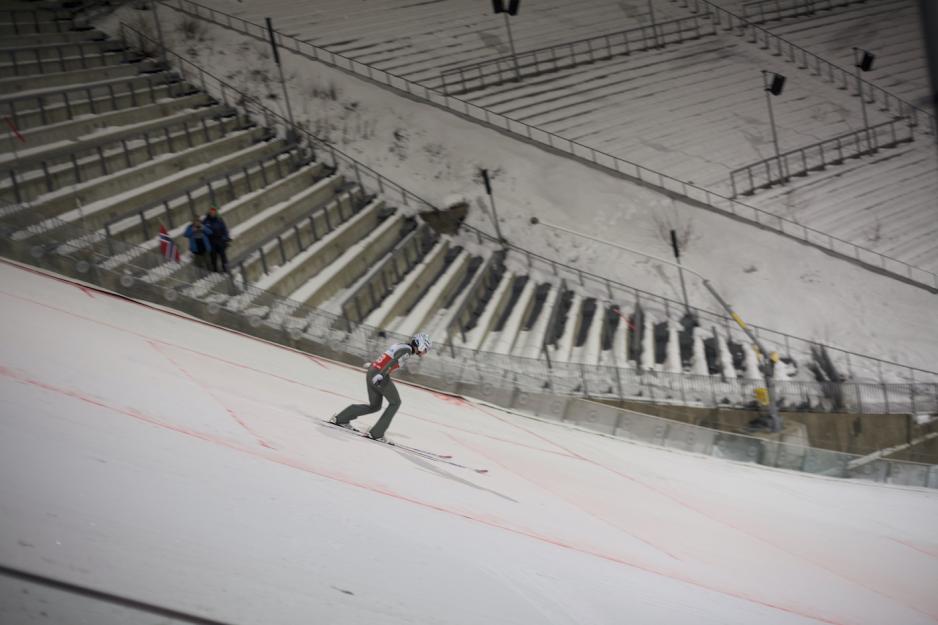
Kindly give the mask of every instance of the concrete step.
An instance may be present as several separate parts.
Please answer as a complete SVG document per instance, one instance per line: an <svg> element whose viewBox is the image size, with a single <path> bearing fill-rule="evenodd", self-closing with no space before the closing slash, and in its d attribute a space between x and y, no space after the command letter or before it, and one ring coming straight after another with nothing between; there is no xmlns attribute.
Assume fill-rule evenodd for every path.
<svg viewBox="0 0 938 625"><path fill-rule="evenodd" d="M19 152L15 161L13 154L0 155L0 171L6 165L11 171L0 180L0 199L17 202L30 201L44 193L48 193L69 185L77 184L139 165L167 153L172 153L203 144L218 136L247 126L247 121L232 114L234 110L223 105L217 105L185 110L169 117L157 119L130 127L123 127L107 133L98 133L75 140L48 144L40 149Z"/></svg>
<svg viewBox="0 0 938 625"><path fill-rule="evenodd" d="M264 128L256 128L221 136L221 127L217 127L219 136L213 141L150 161L109 175L93 179L84 183L42 195L32 203L31 211L40 220L58 215L72 208L79 202L83 205L88 205L155 182L165 177L205 163L209 163L228 154L246 149L266 136Z"/></svg>
<svg viewBox="0 0 938 625"><path fill-rule="evenodd" d="M267 185L223 203L219 207L219 213L226 222L232 241L229 251L229 267L238 267L242 257L279 233L289 234L288 226L298 221L297 211L305 211L306 215L327 202L323 198L333 198L332 187L337 182L336 177L322 178L327 169L324 164L317 162L305 164L294 170L295 162L286 167L280 167L280 171L287 174L274 180ZM188 241L183 236L188 223L183 223L170 233L184 243L182 250L188 250ZM175 272L167 272L156 280L167 285L178 278ZM303 186L316 191L297 194L303 198L295 200L288 194ZM218 284L224 287L227 292L228 284Z"/></svg>
<svg viewBox="0 0 938 625"><path fill-rule="evenodd" d="M197 93L195 89L179 81L156 83L135 91L128 91L102 97L74 101L70 98L69 103L15 111L15 120L10 106L4 107L14 125L21 131L71 120L83 116L131 108L162 100Z"/></svg>
<svg viewBox="0 0 938 625"><path fill-rule="evenodd" d="M22 14L12 16L6 13L0 13L0 33L0 37L11 37L25 35L30 35L65 32L72 29L72 21L67 19L57 20L44 20L39 18L45 16Z"/></svg>
<svg viewBox="0 0 938 625"><path fill-rule="evenodd" d="M435 245L438 236L428 224L421 222L412 230L404 235L386 255L375 262L364 275L324 304L322 308L328 312L342 314L345 320L357 323L362 322L369 314L380 306L390 295L399 290L399 286L422 261L427 252Z"/></svg>
<svg viewBox="0 0 938 625"><path fill-rule="evenodd" d="M132 77L141 74L152 73L159 67L156 62L148 60L143 60L130 63L113 64L85 69L77 69L61 72L56 72L0 78L0 93L13 94L42 89L54 89L71 86L86 86L101 81ZM114 54L106 56L114 57Z"/></svg>
<svg viewBox="0 0 938 625"><path fill-rule="evenodd" d="M525 321L530 314L533 306L537 283L529 275L524 283L501 328L495 328L482 344L481 349L485 351L507 354L511 354L514 346L520 337Z"/></svg>
<svg viewBox="0 0 938 625"><path fill-rule="evenodd" d="M420 331L429 330L433 328L448 304L456 295L457 291L463 284L470 272L472 263L472 255L464 249L455 247L453 257L448 253L442 273L435 278L425 293L420 293L404 318L399 320L394 330L401 334L412 335Z"/></svg>
<svg viewBox="0 0 938 625"><path fill-rule="evenodd" d="M48 108L58 105L70 105L83 101L92 101L105 96L114 97L122 93L145 89L152 85L180 81L176 74L167 71L142 74L136 72L133 76L99 80L79 85L59 86L0 94L0 107L10 110L15 122L19 123L18 113L34 110L43 111ZM92 113L98 112L92 109Z"/></svg>
<svg viewBox="0 0 938 625"><path fill-rule="evenodd" d="M527 330L523 329L515 343L514 354L526 358L539 358L541 353L544 339L548 331L551 319L551 313L558 297L560 289L558 284L550 284L548 289L543 290L543 285L538 285L544 296L541 305L533 305L532 314L524 323L523 328L530 328Z"/></svg>
<svg viewBox="0 0 938 625"><path fill-rule="evenodd" d="M109 250L114 257L108 267L112 269L124 265L130 265L147 270L154 268L153 255L145 255L153 249L146 244L155 237L161 224L166 226L171 236L184 244L179 249L186 250L188 245L183 236L186 225L194 218L204 216L214 201L221 204L221 211L245 198L250 198L267 187L277 169L270 161L275 160L281 164L281 171L291 171L298 158L294 151L286 151L264 161L264 168L259 161L240 167L236 162L233 171L222 177L225 181L224 198L219 198L221 191L210 193L207 184L199 184L194 188L182 190L158 205L144 208L142 218L139 213L107 224ZM241 224L231 224L232 238L239 239L237 247L232 248L232 259L241 250L250 245L244 241L249 232L240 233Z"/></svg>
<svg viewBox="0 0 938 625"><path fill-rule="evenodd" d="M4 35L0 35L0 48L25 47L37 45L60 44L72 44L81 42L104 41L107 37L103 32L92 29L90 30L73 30L36 34Z"/></svg>
<svg viewBox="0 0 938 625"><path fill-rule="evenodd" d="M369 271L377 261L389 253L414 226L402 215L398 213L387 218L363 238L344 250L342 255L290 294L290 298L307 307L318 308L340 291L350 286Z"/></svg>
<svg viewBox="0 0 938 625"><path fill-rule="evenodd" d="M374 201L354 216L320 238L312 245L275 269L268 267L270 273L259 280L255 286L281 297L289 297L310 280L332 265L348 249L375 231L383 219L386 223L389 219L382 201Z"/></svg>
<svg viewBox="0 0 938 625"><path fill-rule="evenodd" d="M315 162L283 178L237 202L226 204L224 210L231 220L229 224L233 238L236 232L241 250L253 250L279 237L298 237L302 247L303 236L297 234L298 225L319 209L333 203L341 215L350 214L359 206L354 206L356 195L346 190L344 177L340 175L327 175L328 171L323 163Z"/></svg>
<svg viewBox="0 0 938 625"><path fill-rule="evenodd" d="M104 129L121 126L127 126L174 114L185 109L201 107L214 103L210 96L203 93L198 93L172 98L170 92L183 90L180 84L174 89L170 87L163 90L164 97L149 103L150 92L146 92L146 99L140 96L136 98L140 105L113 109L93 115L84 115L72 120L67 120L19 132L24 136L26 146L32 148L56 142L69 140L74 137L87 135ZM131 105L132 96L128 96L126 104ZM160 92L155 92L151 95L159 96Z"/></svg>
<svg viewBox="0 0 938 625"><path fill-rule="evenodd" d="M224 156L160 178L148 184L134 187L120 194L109 196L96 202L82 206L82 210L74 210L56 215L64 223L58 227L64 227L70 224L82 222L88 231L100 230L107 224L138 215L144 211L143 207L149 204L159 206L162 201L178 197L184 194L185 190L219 174L236 169L239 163L254 159L268 158L281 151L284 146L280 141L262 141L231 153L222 149ZM217 143L224 145L237 145L245 135L251 135L252 139L264 134L264 129L256 129L238 133L234 133ZM147 217L149 223L159 223L162 218ZM184 221L179 214L177 223Z"/></svg>
<svg viewBox="0 0 938 625"><path fill-rule="evenodd" d="M99 54L80 56L64 56L52 59L35 58L28 55L16 55L11 53L5 58L0 55L0 77L5 78L19 76L32 76L94 68L105 67L138 60L142 57L125 52L109 52L102 50Z"/></svg>
<svg viewBox="0 0 938 625"><path fill-rule="evenodd" d="M105 54L125 51L126 47L121 42L112 40L100 40L70 43L42 43L31 45L0 46L0 62L9 63L23 59L30 61L47 61L51 62L66 57L88 58Z"/></svg>
<svg viewBox="0 0 938 625"><path fill-rule="evenodd" d="M285 265L298 255L312 248L347 221L366 208L369 202L360 187L354 186L347 189L340 194L324 204L312 207L305 215L301 215L291 226L283 229L278 236L270 237L262 244L254 249L244 246L249 252L240 254L232 263L242 284L254 284L259 282L276 267ZM328 180L319 182L317 186L331 186Z"/></svg>
<svg viewBox="0 0 938 625"><path fill-rule="evenodd" d="M501 276L490 297L485 303L481 313L472 328L465 332L465 346L476 351L480 349L485 341L494 330L502 314L511 301L512 288L516 275L506 270Z"/></svg>
<svg viewBox="0 0 938 625"><path fill-rule="evenodd" d="M428 291L434 283L442 274L446 266L448 253L451 249L452 241L445 236L442 240L438 241L414 269L396 289L374 310L366 317L363 323L370 326L394 331L400 318L404 317Z"/></svg>

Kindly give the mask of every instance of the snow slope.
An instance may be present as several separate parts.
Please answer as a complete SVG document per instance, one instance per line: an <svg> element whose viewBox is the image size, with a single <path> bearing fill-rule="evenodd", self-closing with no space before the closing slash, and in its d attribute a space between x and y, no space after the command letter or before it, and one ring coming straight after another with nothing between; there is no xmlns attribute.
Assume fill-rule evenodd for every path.
<svg viewBox="0 0 938 625"><path fill-rule="evenodd" d="M0 277L0 563L231 623L542 623L835 624L938 623L938 544L932 531L938 518L938 493L793 474L657 449L513 415L471 402L401 385L404 404L389 433L401 443L452 454L458 463L490 469L485 476L379 445L316 423L364 394L361 371L282 348L2 262ZM77 622L77 606L0 575L0 623Z"/></svg>

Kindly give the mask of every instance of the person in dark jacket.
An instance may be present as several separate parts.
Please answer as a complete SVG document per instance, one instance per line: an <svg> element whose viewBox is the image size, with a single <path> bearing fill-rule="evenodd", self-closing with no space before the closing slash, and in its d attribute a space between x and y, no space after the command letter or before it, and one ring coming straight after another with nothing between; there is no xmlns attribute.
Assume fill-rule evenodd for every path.
<svg viewBox="0 0 938 625"><path fill-rule="evenodd" d="M212 248L210 240L211 234L211 229L203 224L197 217L187 227L184 233L189 242L189 250L193 256L193 264L200 269L208 270L208 257Z"/></svg>
<svg viewBox="0 0 938 625"><path fill-rule="evenodd" d="M218 207L212 206L209 210L208 214L203 218L202 223L210 229L210 237L211 249L209 250L212 271L219 271L219 259L221 262L221 268L220 270L227 273L228 269L228 262L226 250L231 240L227 226L222 218L218 214Z"/></svg>
<svg viewBox="0 0 938 625"><path fill-rule="evenodd" d="M371 363L366 374L366 386L369 400L369 404L355 404L348 406L330 420L331 423L341 426L346 426L353 420L360 416L376 412L381 408L383 398L388 398L388 407L366 435L373 439L383 441L384 434L402 402L390 375L404 364L409 356L415 353L421 357L430 351L432 344L430 337L424 333L419 333L413 337L409 343L394 343L377 359Z"/></svg>

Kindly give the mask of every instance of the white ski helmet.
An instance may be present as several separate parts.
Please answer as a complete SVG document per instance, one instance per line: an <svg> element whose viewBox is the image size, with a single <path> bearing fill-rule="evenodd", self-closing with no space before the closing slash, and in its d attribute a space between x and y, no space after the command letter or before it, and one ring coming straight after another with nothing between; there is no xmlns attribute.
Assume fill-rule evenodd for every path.
<svg viewBox="0 0 938 625"><path fill-rule="evenodd" d="M432 346L432 342L428 334L422 332L417 334L412 338L411 342L415 347L418 354L425 354L429 352Z"/></svg>

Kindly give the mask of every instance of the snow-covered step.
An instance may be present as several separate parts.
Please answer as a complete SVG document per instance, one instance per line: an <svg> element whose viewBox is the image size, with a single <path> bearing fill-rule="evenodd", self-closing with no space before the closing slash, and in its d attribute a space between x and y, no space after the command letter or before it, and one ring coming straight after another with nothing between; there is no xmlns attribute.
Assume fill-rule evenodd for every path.
<svg viewBox="0 0 938 625"><path fill-rule="evenodd" d="M526 319L530 315L537 286L536 281L529 276L522 276L518 278L524 280L523 286L500 329L491 333L483 344L481 350L486 351L507 354L511 354L515 344L519 339ZM517 282L513 288L517 288Z"/></svg>
<svg viewBox="0 0 938 625"><path fill-rule="evenodd" d="M54 20L54 16L50 11L43 14L34 10L27 10L21 14L17 14L11 11L2 16L4 21L0 21L0 35L6 37L13 36L65 32L72 30L72 23L71 19Z"/></svg>
<svg viewBox="0 0 938 625"><path fill-rule="evenodd" d="M585 341L579 354L580 358L573 361L593 365L599 364L602 351L602 343L605 327L604 329L606 306L601 302L596 302L594 311L591 318L586 334Z"/></svg>
<svg viewBox="0 0 938 625"><path fill-rule="evenodd" d="M297 242L289 239L300 235L289 230L302 216L307 215L334 197L335 185L341 183L341 179L331 178L319 179L326 167L321 163L313 163L300 167L291 173L295 165L288 160L284 164L286 176L272 181L268 185L219 206L219 214L225 221L233 242L228 251L229 265L233 267L238 265L247 250L254 250L267 240L280 233L284 235L277 243L277 252L287 253L286 247ZM183 234L188 223L184 223L170 235ZM183 237L183 249L187 249L188 241ZM163 274L162 279L168 279L172 274Z"/></svg>
<svg viewBox="0 0 938 625"><path fill-rule="evenodd" d="M412 220L405 220L401 232L403 236L384 256L372 262L364 274L323 303L320 307L327 312L342 315L347 322L360 323L392 293L397 289L433 246L438 236L430 226L423 222L417 223Z"/></svg>
<svg viewBox="0 0 938 625"><path fill-rule="evenodd" d="M102 228L107 224L142 215L142 205L161 206L167 201L184 194L185 190L217 175L239 169L245 162L273 157L284 150L284 144L278 141L261 141L234 152L165 176L135 188L82 205L73 204L73 209L54 215L60 221L48 225L57 227L82 222L87 229L96 230ZM151 223L158 223L163 219L152 215L146 218ZM234 133L223 142L236 137L239 133ZM70 198L80 197L69 192ZM70 208L63 204L62 209Z"/></svg>
<svg viewBox="0 0 938 625"><path fill-rule="evenodd" d="M466 284L453 303L442 327L437 330L459 342L467 342L467 333L476 326L494 292L500 283L505 270L504 265L505 252L501 250L490 253L485 257L479 269Z"/></svg>
<svg viewBox="0 0 938 625"><path fill-rule="evenodd" d="M97 82L124 79L146 73L154 72L158 66L154 61L146 60L139 60L132 63L113 64L87 69L75 69L62 72L53 72L31 75L22 75L0 78L0 93L11 94L39 89L57 89L74 85L92 85ZM92 93L96 93L96 89L92 89ZM47 97L47 101L55 101Z"/></svg>
<svg viewBox="0 0 938 625"><path fill-rule="evenodd" d="M487 255L473 259L469 266L470 271L467 271L459 285L455 288L451 299L442 305L439 314L435 315L432 326L430 326L431 335L440 335L457 344L462 341L461 325L471 317L470 307L479 302L480 291L484 291L492 276L492 270L496 262L495 253L488 253Z"/></svg>
<svg viewBox="0 0 938 625"><path fill-rule="evenodd" d="M183 232L192 219L206 214L213 203L213 196L207 184L200 183L193 187L179 190L170 198L133 215L106 224L109 246L116 258L106 264L112 268L129 262L133 267L148 270L161 260L157 257L143 253L152 250L151 242L155 239L160 225L164 225L182 251L188 250L188 241L183 238ZM224 176L224 200L233 201L263 191L268 185L277 181L286 173L293 172L301 161L301 157L288 149L269 159L237 164L240 166ZM243 252L244 241L239 238L238 244L231 247L228 252L230 261ZM219 194L215 194L215 201L220 202ZM121 251L130 246L126 252Z"/></svg>
<svg viewBox="0 0 938 625"><path fill-rule="evenodd" d="M554 305L558 307L554 322L553 341L547 342L552 357L564 361L569 361L574 347L580 320L581 306L584 300L582 295L571 290L568 297L561 296L560 301Z"/></svg>
<svg viewBox="0 0 938 625"><path fill-rule="evenodd" d="M111 66L137 59L138 57L129 55L126 51L110 52L101 49L94 54L76 55L64 55L60 57L48 58L37 57L31 49L16 49L0 55L0 76L5 77L38 75L42 74Z"/></svg>
<svg viewBox="0 0 938 625"><path fill-rule="evenodd" d="M408 312L398 322L395 327L390 329L402 334L411 335L421 331L430 331L432 336L448 306L472 269L472 255L464 249L456 248L456 256L450 260L443 273L435 280L426 293L418 297Z"/></svg>
<svg viewBox="0 0 938 625"><path fill-rule="evenodd" d="M91 57L121 51L125 48L120 42L111 40L64 43L38 43L28 44L22 42L0 46L0 59L11 62L11 54L15 54L17 60L24 58L34 60L38 58L45 62L52 62L61 58L74 57Z"/></svg>
<svg viewBox="0 0 938 625"><path fill-rule="evenodd" d="M492 331L511 300L512 294L512 287L517 276L507 270L502 276L473 327L465 332L465 345L474 350L479 350L486 339Z"/></svg>
<svg viewBox="0 0 938 625"><path fill-rule="evenodd" d="M38 34L28 34L0 35L0 48L54 44L52 45L72 44L80 42L95 42L104 41L106 37L101 31L93 30L72 30L60 32L46 32Z"/></svg>
<svg viewBox="0 0 938 625"><path fill-rule="evenodd" d="M247 120L232 114L232 109L220 105L187 110L165 119L159 119L105 133L99 133L16 153L16 161L13 154L0 155L0 167L9 164L10 175L0 181L0 199L19 202L30 201L45 193L107 175L138 165L167 153L173 153L198 146L240 129L248 127Z"/></svg>
<svg viewBox="0 0 938 625"><path fill-rule="evenodd" d="M70 139L76 136L83 136L109 128L134 124L172 115L180 111L212 104L212 99L202 92L173 97L186 89L178 83L168 83L134 93L116 95L114 99L102 98L94 104L94 112L86 99L71 105L71 113L63 106L46 109L44 116L37 112L28 112L18 117L30 120L24 125L19 121L15 122L20 129L26 143L32 147Z"/></svg>
<svg viewBox="0 0 938 625"><path fill-rule="evenodd" d="M260 282L268 274L287 263L296 256L305 252L358 213L366 208L368 201L361 189L357 187L350 187L324 204L310 208L308 213L300 215L294 223L274 236L269 237L255 248L244 247L232 261L232 266L237 267L238 278L248 285Z"/></svg>
<svg viewBox="0 0 938 625"><path fill-rule="evenodd" d="M348 248L334 261L292 292L289 297L302 305L314 308L319 307L341 290L349 286L365 274L381 258L387 254L412 228L412 222L399 212L381 223L367 236Z"/></svg>
<svg viewBox="0 0 938 625"><path fill-rule="evenodd" d="M539 306L532 302L532 313L533 319L529 316L523 326L530 328L521 332L515 344L514 354L526 358L539 358L546 335L549 330L552 317L551 313L560 295L561 286L556 284L550 285L543 284L538 286L538 290L543 294L543 298Z"/></svg>
<svg viewBox="0 0 938 625"><path fill-rule="evenodd" d="M429 296L429 288L444 274L448 257L451 262L454 255L450 255L452 241L450 237L443 235L420 261L381 303L365 317L363 323L368 326L382 329L393 330L397 328L404 317L421 299Z"/></svg>
<svg viewBox="0 0 938 625"><path fill-rule="evenodd" d="M382 200L375 200L350 219L321 237L312 245L283 264L275 267L268 266L269 273L261 278L254 284L257 288L269 291L282 297L289 297L310 280L335 262L348 249L379 229L382 220L386 223L392 221L394 217L387 217Z"/></svg>
<svg viewBox="0 0 938 625"><path fill-rule="evenodd" d="M115 196L158 182L171 175L185 172L190 169L208 164L221 162L225 156L251 149L263 139L266 131L260 127L227 134L208 143L174 153L169 153L127 169L41 195L32 202L31 211L37 220L53 217L74 208L77 203L87 206L97 202L105 202ZM198 179L184 176L173 183L183 188ZM200 173L203 178L221 170L216 166L204 168ZM266 148L273 149L272 143Z"/></svg>
<svg viewBox="0 0 938 625"><path fill-rule="evenodd" d="M186 104L167 111L167 115L179 110L212 104L213 100L205 94L198 94L199 98L191 98L197 92L190 87L180 82L159 82L140 90L115 93L114 97L97 97L90 100L83 98L70 102L68 106L63 104L46 107L42 110L32 109L16 109L16 118L14 122L21 132L32 129L36 137L44 137L41 126L50 126L52 130L60 128L54 125L81 119L90 115L103 115L109 112L124 111L153 104L161 104L189 96L190 100L183 100ZM107 125L133 124L148 119L146 115L128 114L122 117L113 117L113 122ZM55 136L42 141L47 142L59 140ZM67 138L68 133L60 133L56 136Z"/></svg>

